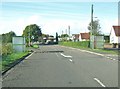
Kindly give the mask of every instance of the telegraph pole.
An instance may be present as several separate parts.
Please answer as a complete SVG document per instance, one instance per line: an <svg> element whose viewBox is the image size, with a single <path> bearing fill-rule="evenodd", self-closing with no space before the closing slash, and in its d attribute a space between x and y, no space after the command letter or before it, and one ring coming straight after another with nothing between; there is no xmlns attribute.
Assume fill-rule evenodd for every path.
<svg viewBox="0 0 120 89"><path fill-rule="evenodd" d="M94 46L94 43L93 45L94 41L93 38L92 38L93 34L93 5L92 3L91 10L91 24L90 37L90 46L93 50ZM93 40L93 42L92 44L92 40Z"/></svg>
<svg viewBox="0 0 120 89"><path fill-rule="evenodd" d="M93 31L93 5L92 3L91 12L91 36L93 33L92 34Z"/></svg>
<svg viewBox="0 0 120 89"><path fill-rule="evenodd" d="M63 34L63 29L62 31L62 36Z"/></svg>
<svg viewBox="0 0 120 89"><path fill-rule="evenodd" d="M69 35L69 41L70 39L70 26L68 26L68 29L69 33L68 31Z"/></svg>
<svg viewBox="0 0 120 89"><path fill-rule="evenodd" d="M29 48L31 44L30 43L30 26L29 29Z"/></svg>
<svg viewBox="0 0 120 89"><path fill-rule="evenodd" d="M67 33L67 28L66 30L66 35Z"/></svg>

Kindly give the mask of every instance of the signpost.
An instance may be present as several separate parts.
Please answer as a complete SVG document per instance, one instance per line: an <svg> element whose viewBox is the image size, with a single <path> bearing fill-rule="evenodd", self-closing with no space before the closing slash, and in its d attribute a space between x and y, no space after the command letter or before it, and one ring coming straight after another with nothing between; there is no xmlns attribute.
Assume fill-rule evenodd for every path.
<svg viewBox="0 0 120 89"><path fill-rule="evenodd" d="M25 37L20 36L16 36L12 38L13 49L17 52L25 52L26 48L25 44L26 42L25 41Z"/></svg>

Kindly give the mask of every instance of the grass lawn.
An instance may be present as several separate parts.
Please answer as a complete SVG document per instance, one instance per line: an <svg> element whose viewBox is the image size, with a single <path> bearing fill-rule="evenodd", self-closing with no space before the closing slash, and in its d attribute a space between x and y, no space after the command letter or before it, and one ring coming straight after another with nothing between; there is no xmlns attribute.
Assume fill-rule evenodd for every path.
<svg viewBox="0 0 120 89"><path fill-rule="evenodd" d="M88 46L89 42L59 42L59 45L61 45L69 47L77 48L90 51L99 53L108 54L118 54L118 50L112 50L98 49L94 49L88 48Z"/></svg>
<svg viewBox="0 0 120 89"><path fill-rule="evenodd" d="M26 56L29 52L18 52L18 53L12 53L12 54L5 56L2 57L2 66L0 65L0 67L2 67L2 70L5 70L12 63L19 59L22 58L23 56ZM1 63L0 64L1 64Z"/></svg>

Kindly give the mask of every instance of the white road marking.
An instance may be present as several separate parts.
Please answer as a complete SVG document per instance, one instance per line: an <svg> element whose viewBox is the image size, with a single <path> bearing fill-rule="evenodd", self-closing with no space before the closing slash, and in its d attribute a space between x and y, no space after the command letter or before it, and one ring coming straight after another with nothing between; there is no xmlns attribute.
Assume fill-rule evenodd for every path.
<svg viewBox="0 0 120 89"><path fill-rule="evenodd" d="M106 57L109 59L111 57Z"/></svg>
<svg viewBox="0 0 120 89"><path fill-rule="evenodd" d="M60 53L63 57L70 58L72 58L72 56L68 56L63 54L64 53Z"/></svg>
<svg viewBox="0 0 120 89"><path fill-rule="evenodd" d="M85 52L98 55L101 56L105 56L102 54L93 52L85 50L75 48L62 46L60 47L65 47L66 48L78 50L82 52Z"/></svg>
<svg viewBox="0 0 120 89"><path fill-rule="evenodd" d="M97 56L102 56L115 61L117 59L114 59L110 57L107 56L107 57L103 54L93 52L85 50L75 48L63 46L60 47L65 47L66 48L78 50L82 52L86 52L92 54L99 55ZM118 56L116 55L108 55L111 56Z"/></svg>
<svg viewBox="0 0 120 89"><path fill-rule="evenodd" d="M57 57L59 57L57 53L56 52Z"/></svg>
<svg viewBox="0 0 120 89"><path fill-rule="evenodd" d="M117 59L112 59L115 60Z"/></svg>
<svg viewBox="0 0 120 89"><path fill-rule="evenodd" d="M70 59L68 60L71 62L74 60Z"/></svg>
<svg viewBox="0 0 120 89"><path fill-rule="evenodd" d="M99 79L95 78L93 79L98 82L102 87L106 87Z"/></svg>
<svg viewBox="0 0 120 89"><path fill-rule="evenodd" d="M27 59L31 56L32 56L35 51L34 52L25 58L26 59Z"/></svg>
<svg viewBox="0 0 120 89"><path fill-rule="evenodd" d="M112 60L113 60L113 58L109 58Z"/></svg>

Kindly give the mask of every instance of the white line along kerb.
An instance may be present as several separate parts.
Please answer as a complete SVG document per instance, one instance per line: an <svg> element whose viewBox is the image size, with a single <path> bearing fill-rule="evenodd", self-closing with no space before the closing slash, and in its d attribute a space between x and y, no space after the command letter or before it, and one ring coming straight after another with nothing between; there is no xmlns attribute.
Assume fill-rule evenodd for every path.
<svg viewBox="0 0 120 89"><path fill-rule="evenodd" d="M93 79L98 82L102 87L106 87L101 81L96 78Z"/></svg>
<svg viewBox="0 0 120 89"><path fill-rule="evenodd" d="M72 58L72 56L68 56L63 54L62 52L61 54L62 56L68 58Z"/></svg>
<svg viewBox="0 0 120 89"><path fill-rule="evenodd" d="M31 56L34 55L32 54L36 52L34 50L34 52L25 58L26 59L27 59Z"/></svg>

